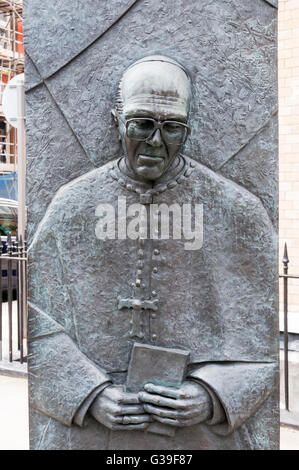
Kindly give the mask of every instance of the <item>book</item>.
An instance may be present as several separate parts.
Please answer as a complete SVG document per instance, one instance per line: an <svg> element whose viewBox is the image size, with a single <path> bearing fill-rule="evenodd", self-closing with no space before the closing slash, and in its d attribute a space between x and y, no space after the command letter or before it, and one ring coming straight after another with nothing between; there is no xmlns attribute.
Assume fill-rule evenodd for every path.
<svg viewBox="0 0 299 470"><path fill-rule="evenodd" d="M146 383L152 383L156 385L178 388L182 383L185 377L187 367L190 354L188 351L179 349L159 347L151 345L138 343L134 343L128 370L126 386L126 391L137 393L142 390ZM175 427L157 422L152 422L147 429L147 432L161 434L173 437L175 433Z"/></svg>

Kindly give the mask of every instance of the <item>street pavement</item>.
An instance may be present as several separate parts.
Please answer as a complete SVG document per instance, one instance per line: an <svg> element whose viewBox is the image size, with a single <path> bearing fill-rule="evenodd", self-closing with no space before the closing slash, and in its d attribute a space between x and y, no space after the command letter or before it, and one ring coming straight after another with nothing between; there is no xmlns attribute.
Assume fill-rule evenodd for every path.
<svg viewBox="0 0 299 470"><path fill-rule="evenodd" d="M0 375L0 450L29 450L28 421L28 403L27 378L17 378ZM282 426L281 429L281 450L299 450L299 430Z"/></svg>
<svg viewBox="0 0 299 470"><path fill-rule="evenodd" d="M280 449L283 450L299 450L299 429L288 428L288 427L283 426L281 427L280 438L281 441L280 445Z"/></svg>
<svg viewBox="0 0 299 470"><path fill-rule="evenodd" d="M0 450L27 450L29 447L28 422L28 402L27 379L10 377L4 376L0 376Z"/></svg>

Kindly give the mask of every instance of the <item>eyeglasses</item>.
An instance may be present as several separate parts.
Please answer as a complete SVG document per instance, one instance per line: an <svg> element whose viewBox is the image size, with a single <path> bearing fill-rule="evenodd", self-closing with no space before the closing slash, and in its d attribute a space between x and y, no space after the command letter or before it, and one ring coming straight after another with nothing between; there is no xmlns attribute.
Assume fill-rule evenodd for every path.
<svg viewBox="0 0 299 470"><path fill-rule="evenodd" d="M180 122L174 121L158 121L154 119L150 118L133 118L126 120L120 116L126 127L126 133L129 138L133 140L141 141L145 141L151 138L154 134L157 129L159 129L161 133L163 139L165 143L172 144L184 143L192 130L185 124Z"/></svg>

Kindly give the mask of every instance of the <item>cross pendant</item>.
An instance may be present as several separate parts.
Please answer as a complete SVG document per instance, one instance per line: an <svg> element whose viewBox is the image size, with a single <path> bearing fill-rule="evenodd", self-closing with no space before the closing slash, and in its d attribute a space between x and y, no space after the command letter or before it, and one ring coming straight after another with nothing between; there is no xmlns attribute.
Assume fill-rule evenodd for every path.
<svg viewBox="0 0 299 470"><path fill-rule="evenodd" d="M118 307L120 310L124 308L132 309L130 324L131 326L129 334L130 334L130 337L136 337L141 339L144 337L144 333L142 330L143 323L142 318L142 314L143 314L142 310L154 310L154 311L158 310L158 299L150 300L145 300L130 298L122 298L118 297Z"/></svg>
<svg viewBox="0 0 299 470"><path fill-rule="evenodd" d="M129 333L130 337L136 337L142 339L144 338L142 315L142 314L141 310L133 310L131 313L130 325L130 329Z"/></svg>

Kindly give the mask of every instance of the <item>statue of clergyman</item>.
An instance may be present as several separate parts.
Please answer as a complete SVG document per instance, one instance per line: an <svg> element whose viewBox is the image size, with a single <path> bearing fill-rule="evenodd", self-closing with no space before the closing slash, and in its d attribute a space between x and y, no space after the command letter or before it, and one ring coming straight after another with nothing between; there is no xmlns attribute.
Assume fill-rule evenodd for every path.
<svg viewBox="0 0 299 470"><path fill-rule="evenodd" d="M162 56L150 56L137 61L126 70L119 85L116 108L113 113L122 142L123 156L74 180L60 189L47 210L30 247L30 272L29 301L31 432L31 448L47 449L276 449L278 428L276 391L277 365L276 311L275 292L276 273L270 253L276 249L276 239L270 220L260 201L248 191L181 153L182 146L190 136L189 109L192 98L190 78L185 68L172 59ZM98 208L109 207L118 211L121 197L128 208L142 207L148 216L154 204L159 219L159 205L180 207L190 205L202 207L202 243L186 249L186 239L178 236L162 237L151 232L133 236L100 236L99 222L105 214L107 227L110 215ZM118 222L118 231L124 230Z"/></svg>

